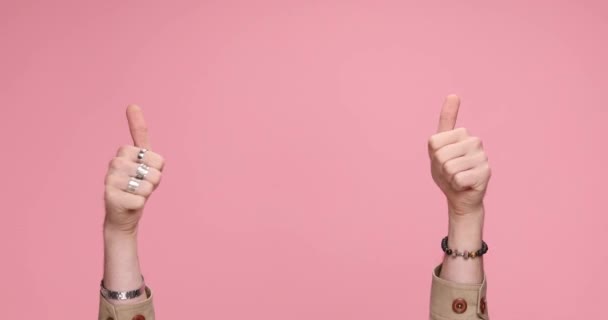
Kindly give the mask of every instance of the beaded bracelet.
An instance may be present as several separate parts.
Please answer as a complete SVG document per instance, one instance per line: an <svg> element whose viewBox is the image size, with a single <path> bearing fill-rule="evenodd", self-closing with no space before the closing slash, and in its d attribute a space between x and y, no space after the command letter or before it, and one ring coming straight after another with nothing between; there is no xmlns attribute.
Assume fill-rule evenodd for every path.
<svg viewBox="0 0 608 320"><path fill-rule="evenodd" d="M456 257L460 256L464 258L465 259L474 258L483 256L488 250L488 245L484 242L486 241L482 241L482 246L479 250L471 252L465 250L465 251L461 252L455 249L452 249L448 247L448 238L447 236L441 240L441 247L445 254L451 256Z"/></svg>

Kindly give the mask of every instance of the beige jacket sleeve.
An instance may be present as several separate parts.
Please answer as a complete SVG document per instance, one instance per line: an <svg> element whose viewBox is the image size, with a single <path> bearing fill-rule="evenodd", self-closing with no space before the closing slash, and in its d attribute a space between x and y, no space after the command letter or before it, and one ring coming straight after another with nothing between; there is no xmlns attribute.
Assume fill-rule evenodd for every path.
<svg viewBox="0 0 608 320"><path fill-rule="evenodd" d="M486 296L486 289L487 287L485 275L481 284L461 284L445 280L439 277L441 269L441 264L433 270L432 280L430 310L430 319L435 320L477 320L481 319L485 320L489 319Z"/></svg>
<svg viewBox="0 0 608 320"><path fill-rule="evenodd" d="M123 305L113 305L100 294L99 297L100 300L98 320L154 320L155 318L152 296L152 291L146 287L147 300L135 304Z"/></svg>
<svg viewBox="0 0 608 320"><path fill-rule="evenodd" d="M432 279L430 310L430 319L435 320L489 320L486 296L486 290L487 286L485 276L482 284L460 284L445 280L440 278L441 264L433 270ZM130 305L113 305L100 295L99 315L98 320L155 320L152 292L149 288L146 288L147 299L139 303Z"/></svg>

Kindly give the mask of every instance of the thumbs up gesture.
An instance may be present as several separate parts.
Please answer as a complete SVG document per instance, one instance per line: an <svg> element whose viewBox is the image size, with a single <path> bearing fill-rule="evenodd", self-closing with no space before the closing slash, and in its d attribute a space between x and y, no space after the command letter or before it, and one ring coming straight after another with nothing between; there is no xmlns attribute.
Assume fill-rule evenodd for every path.
<svg viewBox="0 0 608 320"><path fill-rule="evenodd" d="M428 142L428 148L431 161L431 171L433 179L447 198L450 215L460 216L483 211L483 200L491 174L488 158L484 151L481 139L470 135L466 128L455 128L460 102L458 96L450 95L446 99L442 108L437 133L431 136Z"/></svg>
<svg viewBox="0 0 608 320"><path fill-rule="evenodd" d="M105 192L104 196L106 212L104 228L108 230L130 233L134 233L142 215L145 203L155 189L160 183L164 160L160 155L150 150L151 146L149 141L146 124L141 110L138 106L132 105L127 108L127 120L134 145L127 145L119 148L116 156L110 162L105 181Z"/></svg>

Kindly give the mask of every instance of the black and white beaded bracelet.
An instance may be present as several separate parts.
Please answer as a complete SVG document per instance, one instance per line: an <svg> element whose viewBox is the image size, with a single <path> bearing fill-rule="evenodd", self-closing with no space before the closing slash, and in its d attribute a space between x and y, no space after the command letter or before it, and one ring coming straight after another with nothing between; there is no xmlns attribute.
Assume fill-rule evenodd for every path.
<svg viewBox="0 0 608 320"><path fill-rule="evenodd" d="M457 257L461 256L465 259L480 257L487 253L488 249L488 245L482 240L482 247L478 250L470 252L466 250L462 251L457 251L459 250L448 248L448 238L447 236L442 239L441 243L441 247L445 254L450 256Z"/></svg>

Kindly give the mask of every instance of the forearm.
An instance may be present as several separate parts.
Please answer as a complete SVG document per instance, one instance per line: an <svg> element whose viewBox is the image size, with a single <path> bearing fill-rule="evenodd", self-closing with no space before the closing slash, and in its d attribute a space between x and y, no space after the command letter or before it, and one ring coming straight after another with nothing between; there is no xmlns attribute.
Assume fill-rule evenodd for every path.
<svg viewBox="0 0 608 320"><path fill-rule="evenodd" d="M442 265L434 269L431 291L430 315L432 320L463 319L489 319L486 298L487 283L485 277L483 265L483 256L465 258L461 255L455 257L452 251L452 255L445 254ZM483 206L476 210L468 210L464 215L456 214L450 207L448 234L448 248L460 252L475 252L482 247L484 211Z"/></svg>
<svg viewBox="0 0 608 320"><path fill-rule="evenodd" d="M104 183L105 187L104 191L105 217L103 230L104 248L104 259L103 286L111 292L100 290L98 320L115 319L154 319L153 293L143 282L138 255L138 226L147 200L159 184L161 179L161 172L164 166L164 160L162 156L150 150L150 143L147 135L148 130L141 109L134 104L127 108L127 118L134 146L126 145L119 148L114 158L110 161Z"/></svg>
<svg viewBox="0 0 608 320"><path fill-rule="evenodd" d="M136 289L141 287L142 283L142 277L139 263L137 243L137 231L130 233L109 230L104 228L103 236L104 238L104 284L107 289L115 291L127 291ZM146 300L146 295L144 294L136 298L125 300L112 300L112 304L134 304Z"/></svg>
<svg viewBox="0 0 608 320"><path fill-rule="evenodd" d="M442 264L434 269L431 290L431 302L430 311L431 319L443 320L452 319L488 319L486 296L487 284L484 272L482 257L486 250L485 245L482 250L483 228L485 212L483 201L491 174L489 163L480 138L470 135L467 129L463 128L454 129L460 104L459 97L451 95L446 98L441 112L438 130L429 140L428 148L431 161L431 176L446 197L449 212L447 244L442 243L445 254Z"/></svg>
<svg viewBox="0 0 608 320"><path fill-rule="evenodd" d="M463 215L457 214L450 212L449 216L448 237L448 247L462 251L466 250L472 252L476 251L481 248L483 236L484 212L483 205L480 208ZM472 284L478 284L482 282L484 277L483 262L483 257L479 257L466 259L445 255L443 262L440 277L447 280L459 283Z"/></svg>

